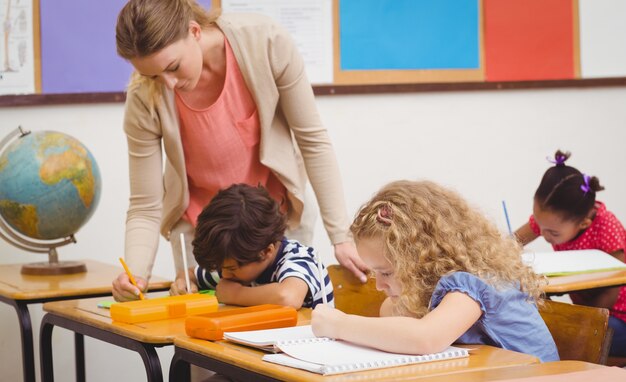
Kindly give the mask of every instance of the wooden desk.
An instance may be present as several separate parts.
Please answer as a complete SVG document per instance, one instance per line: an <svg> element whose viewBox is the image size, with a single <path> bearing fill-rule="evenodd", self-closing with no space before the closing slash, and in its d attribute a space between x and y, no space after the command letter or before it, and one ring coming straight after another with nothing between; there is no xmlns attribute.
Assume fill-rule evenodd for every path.
<svg viewBox="0 0 626 382"><path fill-rule="evenodd" d="M405 381L444 382L468 382L491 381L504 380L516 378L536 377L541 376L566 374L567 373L606 368L606 366L580 361L559 361L557 362L552 362L528 365L489 369L485 370L465 372L456 374L431 377L422 378L408 379Z"/></svg>
<svg viewBox="0 0 626 382"><path fill-rule="evenodd" d="M54 381L51 338L53 326L57 326L125 348L135 351L142 357L149 381L163 381L160 363L155 348L173 344L176 337L185 335L185 318L155 321L135 324L129 324L111 321L109 309L98 308L97 304L101 299L86 299L55 302L45 304L43 308L47 313L42 320L40 344L40 352L42 381ZM310 310L304 309L300 312L299 321L308 323L310 319ZM230 306L220 306L220 310L234 308Z"/></svg>
<svg viewBox="0 0 626 382"><path fill-rule="evenodd" d="M532 356L485 345L459 345L474 349L469 357L465 358L440 361L337 375L325 376L298 369L262 361L263 352L255 349L234 344L227 341L211 342L182 336L175 339L175 353L170 368L169 381L183 381L189 375L189 365L193 364L227 376L239 381L319 381L329 382L348 381L376 381L409 380L413 377L421 377L443 375L532 364L538 363L538 359Z"/></svg>
<svg viewBox="0 0 626 382"><path fill-rule="evenodd" d="M112 281L124 270L120 267L91 260L84 260L88 272L69 275L42 276L24 275L20 273L22 264L12 264L0 265L0 301L11 305L16 309L20 327L22 346L22 358L24 381L35 382L34 353L31 318L28 309L29 304L88 297L104 296L111 295ZM165 290L169 289L170 281L153 276L149 286L150 290ZM83 337L78 335L75 339L77 347L77 356L83 345ZM78 380L84 380L84 373L82 379L77 376Z"/></svg>
<svg viewBox="0 0 626 382"><path fill-rule="evenodd" d="M545 293L548 295L562 294L580 290L614 286L626 285L626 270L621 270L617 271L598 272L579 274L575 275L548 277L549 284L543 288Z"/></svg>

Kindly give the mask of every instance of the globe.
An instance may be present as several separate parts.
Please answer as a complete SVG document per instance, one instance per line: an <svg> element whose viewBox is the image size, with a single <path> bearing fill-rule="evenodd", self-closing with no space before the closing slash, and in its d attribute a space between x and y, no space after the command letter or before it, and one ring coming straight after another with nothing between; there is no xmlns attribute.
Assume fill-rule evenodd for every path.
<svg viewBox="0 0 626 382"><path fill-rule="evenodd" d="M0 217L13 232L5 232L4 238L18 247L37 251L36 248L48 247L53 249L74 240L73 236L92 216L99 202L101 191L101 178L98 166L93 156L85 146L76 139L66 134L53 131L25 132L21 129L12 136L21 135L11 141L11 135L4 140L5 149L0 143Z"/></svg>

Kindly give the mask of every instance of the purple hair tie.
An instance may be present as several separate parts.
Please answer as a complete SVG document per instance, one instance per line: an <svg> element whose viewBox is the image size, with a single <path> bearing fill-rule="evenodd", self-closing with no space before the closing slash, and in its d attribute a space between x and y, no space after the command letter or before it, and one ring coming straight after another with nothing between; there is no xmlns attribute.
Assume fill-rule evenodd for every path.
<svg viewBox="0 0 626 382"><path fill-rule="evenodd" d="M585 183L581 185L580 188L584 193L585 195L592 190L589 184L590 178L590 176L585 174L581 174L583 175L584 182Z"/></svg>
<svg viewBox="0 0 626 382"><path fill-rule="evenodd" d="M551 159L550 157L546 157L547 160L557 166L565 165L564 164L567 159L567 158L565 155L559 154L555 156L555 159Z"/></svg>

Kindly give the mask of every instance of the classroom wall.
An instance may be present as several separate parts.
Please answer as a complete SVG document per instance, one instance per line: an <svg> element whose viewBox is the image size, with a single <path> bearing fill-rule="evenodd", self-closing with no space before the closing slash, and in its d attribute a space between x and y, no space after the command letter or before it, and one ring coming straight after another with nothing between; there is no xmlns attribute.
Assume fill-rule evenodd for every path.
<svg viewBox="0 0 626 382"><path fill-rule="evenodd" d="M617 216L626 222L626 179L623 171L626 155L623 150L626 139L626 88L594 88L423 93L317 97L319 111L334 143L342 173L348 209L350 216L381 186L389 181L402 178L415 179L427 178L455 188L482 210L505 232L506 226L500 202L506 200L514 228L525 222L531 212L532 195L544 171L549 165L545 158L559 148L573 151L570 164L598 177L607 188L599 196ZM55 106L0 109L0 138L19 125L31 130L52 129L73 135L84 143L98 160L103 180L103 192L98 209L90 221L77 235L78 244L59 249L61 260L93 259L117 265L117 257L122 256L125 213L128 201L126 142L122 131L123 105L118 104ZM140 357L134 353L87 338L86 345L87 378L91 381L108 381L122 376L128 380L145 380L145 373ZM0 380L20 380L22 376L19 332L15 311L7 305L0 304ZM53 334L56 380L74 380L73 337L66 331L57 327ZM0 263L19 263L45 260L42 256L22 252L0 241ZM170 278L174 276L169 246L162 240L153 274ZM335 262L319 219L314 244L326 262ZM38 330L42 314L41 305L32 305L31 309L36 345L38 350ZM169 347L158 350L166 376L173 349ZM543 250L549 247L539 239L531 248Z"/></svg>

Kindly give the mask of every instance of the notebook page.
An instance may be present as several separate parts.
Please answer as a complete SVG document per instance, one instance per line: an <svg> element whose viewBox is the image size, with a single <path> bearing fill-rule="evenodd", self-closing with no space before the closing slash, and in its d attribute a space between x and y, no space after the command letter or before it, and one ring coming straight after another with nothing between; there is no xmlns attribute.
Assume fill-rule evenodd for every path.
<svg viewBox="0 0 626 382"><path fill-rule="evenodd" d="M313 333L310 325L303 325L305 326L300 326L272 329L236 332L224 332L224 339L225 339L251 346L260 347L269 346L273 345L277 342L291 340L316 338Z"/></svg>
<svg viewBox="0 0 626 382"><path fill-rule="evenodd" d="M467 349L450 347L441 353L422 355L393 354L366 348L366 350L371 350L377 354L372 358L362 358L357 361L344 356L348 353L341 353L340 360L333 359L331 364L320 364L292 357L286 353L264 355L263 360L269 362L291 367L297 368L325 375L346 373L364 370L375 369L450 359L461 358L469 356ZM336 350L342 347L341 345L351 345L338 341L332 341L328 342L308 342L312 345L306 355L307 359L319 360L326 357L310 357L311 353L319 351L323 351L321 344L329 345L330 343L341 344ZM351 363L342 363L345 361L351 361ZM350 347L350 351L355 350Z"/></svg>
<svg viewBox="0 0 626 382"><path fill-rule="evenodd" d="M522 254L522 258L525 264L532 266L535 273L551 276L604 271L619 269L626 269L626 264L616 259L611 255L599 250L574 250L570 251L546 252L531 252Z"/></svg>
<svg viewBox="0 0 626 382"><path fill-rule="evenodd" d="M324 374L324 367L325 366L305 361L280 353L276 354L267 354L263 356L262 360L265 361L282 365L300 369L320 374Z"/></svg>
<svg viewBox="0 0 626 382"><path fill-rule="evenodd" d="M391 363L398 360L404 360L403 363L409 363L411 359L416 359L420 357L415 355L391 353L342 341L303 341L288 343L277 343L277 347L289 356L302 360L314 363L328 366L347 365L352 365L372 363ZM446 352L465 349L450 347L443 352L432 355L433 360L448 358L444 353Z"/></svg>

